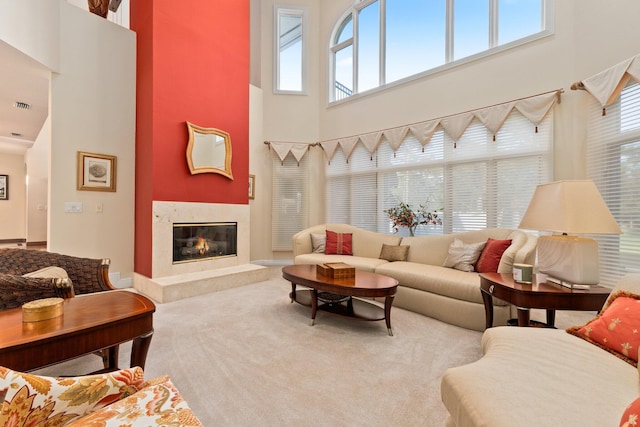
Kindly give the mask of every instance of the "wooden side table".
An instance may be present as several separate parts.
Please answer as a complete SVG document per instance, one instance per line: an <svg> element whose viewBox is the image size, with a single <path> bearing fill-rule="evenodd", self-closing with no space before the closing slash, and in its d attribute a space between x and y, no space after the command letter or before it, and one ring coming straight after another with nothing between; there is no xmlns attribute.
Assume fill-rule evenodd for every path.
<svg viewBox="0 0 640 427"><path fill-rule="evenodd" d="M481 291L485 308L486 320L486 328L493 327L493 302L491 298L495 297L515 305L518 312L518 326L530 326L530 308L546 309L547 327L554 327L556 310L599 311L608 297L611 289L596 285L587 290L575 290L553 283L542 281L544 276L534 275L532 284L515 283L511 274L491 273L480 273Z"/></svg>

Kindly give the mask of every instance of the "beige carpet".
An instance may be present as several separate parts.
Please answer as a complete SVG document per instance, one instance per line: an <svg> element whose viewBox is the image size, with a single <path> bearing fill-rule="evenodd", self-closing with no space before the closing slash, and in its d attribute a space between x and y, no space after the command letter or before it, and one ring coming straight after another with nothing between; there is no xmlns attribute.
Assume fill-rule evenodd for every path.
<svg viewBox="0 0 640 427"><path fill-rule="evenodd" d="M469 363L481 357L480 343L481 333L456 327L394 307L391 316L394 336L388 336L384 322L364 322L319 312L314 327L309 322L310 309L289 301L290 284L280 277L280 268L273 267L271 280L189 299L158 305L154 321L155 332L144 372L147 378L168 374L205 426L443 426L447 413L440 399L440 382L443 372L449 367ZM51 375L71 375L101 368L98 356L87 356L76 360L43 369L37 373ZM122 345L120 366L128 366L130 344Z"/></svg>

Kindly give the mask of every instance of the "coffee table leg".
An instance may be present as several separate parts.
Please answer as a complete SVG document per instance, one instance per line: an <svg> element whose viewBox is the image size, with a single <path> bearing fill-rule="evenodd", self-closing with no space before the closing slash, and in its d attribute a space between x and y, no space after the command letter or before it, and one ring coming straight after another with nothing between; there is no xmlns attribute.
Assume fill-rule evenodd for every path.
<svg viewBox="0 0 640 427"><path fill-rule="evenodd" d="M153 331L136 338L133 340L131 354L130 367L139 366L144 369L145 364L148 351L153 333Z"/></svg>
<svg viewBox="0 0 640 427"><path fill-rule="evenodd" d="M385 299L385 307L384 305L385 313L385 319L388 332L390 336L393 336L390 320L390 318L391 308L394 300L394 296L387 296Z"/></svg>
<svg viewBox="0 0 640 427"><path fill-rule="evenodd" d="M292 282L291 284L292 288L291 295L290 294L291 299L291 303L293 303L295 301L296 295L296 284Z"/></svg>
<svg viewBox="0 0 640 427"><path fill-rule="evenodd" d="M317 297L317 290L315 289L311 289L311 305L312 309L311 320L311 324L313 327L317 311L317 304L318 306Z"/></svg>
<svg viewBox="0 0 640 427"><path fill-rule="evenodd" d="M482 290L481 292L483 300L485 311L486 325L486 329L493 327L493 308L492 297L489 293Z"/></svg>

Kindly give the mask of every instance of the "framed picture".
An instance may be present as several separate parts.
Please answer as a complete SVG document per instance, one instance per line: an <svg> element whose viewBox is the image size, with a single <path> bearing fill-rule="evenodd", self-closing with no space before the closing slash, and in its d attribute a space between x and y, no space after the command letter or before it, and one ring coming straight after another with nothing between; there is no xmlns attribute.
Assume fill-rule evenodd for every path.
<svg viewBox="0 0 640 427"><path fill-rule="evenodd" d="M255 175L251 175L250 173L249 178L248 187L248 191L249 199L255 199Z"/></svg>
<svg viewBox="0 0 640 427"><path fill-rule="evenodd" d="M101 191L116 192L116 156L105 155L85 152L78 152L77 177L77 189L87 191Z"/></svg>
<svg viewBox="0 0 640 427"><path fill-rule="evenodd" d="M8 200L8 189L9 191L8 182L8 175L0 175L0 200Z"/></svg>

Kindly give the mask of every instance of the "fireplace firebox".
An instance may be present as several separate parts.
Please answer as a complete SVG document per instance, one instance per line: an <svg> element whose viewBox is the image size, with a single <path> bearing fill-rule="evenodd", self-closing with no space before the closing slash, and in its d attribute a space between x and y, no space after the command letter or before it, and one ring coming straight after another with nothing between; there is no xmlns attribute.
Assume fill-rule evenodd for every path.
<svg viewBox="0 0 640 427"><path fill-rule="evenodd" d="M173 264L188 262L199 261L219 257L237 256L237 222L216 222L212 223L173 223Z"/></svg>

